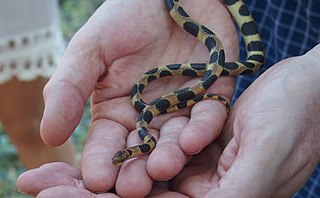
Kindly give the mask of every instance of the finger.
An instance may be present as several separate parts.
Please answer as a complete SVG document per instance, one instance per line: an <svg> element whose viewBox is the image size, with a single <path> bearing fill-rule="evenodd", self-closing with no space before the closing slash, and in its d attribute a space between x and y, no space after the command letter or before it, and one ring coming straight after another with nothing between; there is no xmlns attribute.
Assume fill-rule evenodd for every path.
<svg viewBox="0 0 320 198"><path fill-rule="evenodd" d="M95 194L87 190L79 188L68 186L59 186L57 187L50 188L42 191L38 194L37 198L54 198L58 197L71 198L77 197L88 198L96 197L97 198L120 198L116 195L111 193Z"/></svg>
<svg viewBox="0 0 320 198"><path fill-rule="evenodd" d="M83 176L87 186L91 191L98 192L103 192L114 187L117 176L118 175L119 167L112 164L112 158L116 152L126 147L126 141L129 132L135 128L135 121L138 114L132 107L133 106L129 103L130 99L127 97L121 97L123 98L112 99L102 102L93 105L91 109L92 115L92 123L83 152L82 163ZM135 138L134 144L140 144L142 143L137 134L131 136ZM124 188L128 188L126 184Z"/></svg>
<svg viewBox="0 0 320 198"><path fill-rule="evenodd" d="M52 163L40 167L36 169L30 170L20 175L17 181L17 187L20 192L31 195L36 195L43 190L51 187L63 185L76 187L80 188L84 188L80 170L69 165L64 163Z"/></svg>
<svg viewBox="0 0 320 198"><path fill-rule="evenodd" d="M45 164L39 167L39 169L45 170L49 172L58 172L62 174L64 174L77 179L82 180L82 177L80 169L72 166L66 163L60 162L55 162L51 163Z"/></svg>
<svg viewBox="0 0 320 198"><path fill-rule="evenodd" d="M94 192L104 192L114 187L118 172L119 167L112 165L112 159L113 155L119 150L125 147L128 132L126 128L116 122L104 119L98 119L93 122L90 128L88 136L83 150L83 154L81 163L82 165L81 167L84 180L87 188Z"/></svg>
<svg viewBox="0 0 320 198"><path fill-rule="evenodd" d="M180 172L184 165L188 162L189 158L182 150L179 144L179 136L184 127L188 124L189 118L185 117L177 117L171 119L165 123L161 128L160 133L160 137L157 143L157 145L153 152L150 154L147 165L147 169L150 176L154 179L158 181L163 181L167 180L171 178Z"/></svg>
<svg viewBox="0 0 320 198"><path fill-rule="evenodd" d="M121 166L119 174L117 179L116 186L116 190L118 194L122 197L145 197L151 190L153 183L153 181L146 170L146 165L149 155L143 155L143 156L131 159L127 161ZM128 138L127 147L142 144L142 142L139 137L137 131L134 131L129 134ZM149 129L149 133L158 139L158 132L152 129Z"/></svg>
<svg viewBox="0 0 320 198"><path fill-rule="evenodd" d="M195 104L191 111L191 117L189 122L184 129L180 136L179 142L181 147L185 153L189 154L193 154L198 153L218 136L223 127L225 121L227 117L227 113L226 109L222 103L218 101L214 100L206 100Z"/></svg>
<svg viewBox="0 0 320 198"><path fill-rule="evenodd" d="M59 145L66 141L74 130L81 118L84 106L88 98L92 92L99 77L104 71L104 65L99 55L99 51L94 42L89 45L88 41L82 39L87 37L86 36L80 34L79 32L74 38L67 48L63 59L61 63L46 86L44 90L45 109L41 125L41 136L46 143L53 146ZM86 48L82 48L81 46L86 46Z"/></svg>
<svg viewBox="0 0 320 198"><path fill-rule="evenodd" d="M284 183L290 179L292 181L298 174L293 176L290 172L293 170L298 170L290 166L296 163L290 163L289 167L283 166L283 164L290 162L290 157L293 151L292 148L286 147L294 145L291 139L283 131L288 131L288 127L284 127L280 125L286 125L286 120L282 118L281 122L274 122L270 125L265 123L269 116L265 117L257 122L254 120L261 115L253 114L253 120L244 124L235 119L233 122L235 126L234 131L234 136L224 150L221 156L217 169L217 174L221 179L219 182L219 191L214 191L210 192L210 196L219 196L223 194L225 195L222 197L231 197L237 194L241 197L265 197L271 197L276 195L276 197L290 197L290 192L288 195L289 188L285 188ZM286 194L282 194L281 196L277 196L277 188L284 189ZM296 190L302 183L295 187ZM257 138L257 132L259 132L259 137ZM293 123L290 122L288 126L289 126ZM293 161L297 161L295 157ZM245 115L241 113L242 117ZM303 169L298 168L299 171Z"/></svg>
<svg viewBox="0 0 320 198"><path fill-rule="evenodd" d="M274 192L275 186L277 186L279 181L275 181L276 175L278 171L276 170L278 166L274 166L273 163L268 163L270 160L270 156L265 155L257 147L249 149L250 148L240 148L237 142L233 138L223 152L220 159L217 169L217 178L221 178L220 181L216 180L220 184L214 189L210 190L208 197L214 196L229 197L242 197L246 198L253 197L271 197ZM246 144L249 145L248 141Z"/></svg>
<svg viewBox="0 0 320 198"><path fill-rule="evenodd" d="M221 154L221 149L215 144L211 144L204 149L201 153L194 155L192 159L185 167L180 174L175 177L172 181L170 185L171 189L176 190L174 191L180 192L191 197L202 197L211 190L218 187L218 180L219 178L215 172L218 161Z"/></svg>

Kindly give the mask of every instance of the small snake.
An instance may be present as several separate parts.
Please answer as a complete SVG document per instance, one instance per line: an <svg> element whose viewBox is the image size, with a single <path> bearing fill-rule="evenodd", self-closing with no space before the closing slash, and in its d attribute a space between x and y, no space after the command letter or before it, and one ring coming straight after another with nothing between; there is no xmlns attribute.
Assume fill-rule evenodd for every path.
<svg viewBox="0 0 320 198"><path fill-rule="evenodd" d="M136 127L140 138L143 142L143 144L127 148L119 151L113 156L112 161L113 165L120 165L127 160L150 152L156 147L156 140L148 131L148 126L153 118L162 113L174 112L180 109L188 107L204 99L212 99L220 101L226 108L229 113L230 108L228 102L222 97L216 94L208 93L203 93L221 76L234 76L246 74L252 74L258 71L265 61L264 48L256 25L252 17L250 12L242 0L224 0L225 5L235 20L242 33L247 52L247 60L244 62L225 62L225 53L221 41L211 30L195 21L187 14L181 5L179 0L164 0L170 15L174 21L186 31L203 43L209 49L210 58L207 63L196 63L174 64L166 65L155 68L142 75L134 86L131 93L132 103L136 110L142 113L137 119ZM144 88L152 81L164 77L173 75L202 77L197 83L189 87L178 90L158 98L149 103L144 102L141 95Z"/></svg>

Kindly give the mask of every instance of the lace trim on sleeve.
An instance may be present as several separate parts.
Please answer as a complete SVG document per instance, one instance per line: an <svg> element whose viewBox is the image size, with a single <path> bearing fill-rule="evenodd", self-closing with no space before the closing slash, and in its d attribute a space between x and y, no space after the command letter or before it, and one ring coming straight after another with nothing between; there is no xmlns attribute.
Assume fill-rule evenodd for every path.
<svg viewBox="0 0 320 198"><path fill-rule="evenodd" d="M30 81L35 79L38 77L42 77L49 78L52 74L55 68L62 56L64 45L61 34L57 29L55 25L47 28L39 29L38 30L21 35L12 36L5 38L0 39L0 84L1 84L9 80L13 77L17 77L20 81Z"/></svg>

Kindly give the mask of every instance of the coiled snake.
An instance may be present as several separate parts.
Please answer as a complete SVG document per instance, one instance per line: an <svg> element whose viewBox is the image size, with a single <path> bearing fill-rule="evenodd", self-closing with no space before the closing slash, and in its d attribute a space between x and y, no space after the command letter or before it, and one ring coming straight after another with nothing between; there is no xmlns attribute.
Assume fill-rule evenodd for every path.
<svg viewBox="0 0 320 198"><path fill-rule="evenodd" d="M148 126L152 119L161 113L172 112L192 105L204 99L214 99L222 102L226 107L229 113L229 104L224 98L216 94L207 93L203 93L207 89L215 82L218 77L227 75L234 76L245 74L252 74L258 71L264 62L264 50L262 42L259 35L258 29L248 9L242 0L224 0L225 5L235 20L242 33L247 52L247 60L244 62L225 62L225 57L223 47L218 37L209 29L190 18L181 5L179 0L164 0L166 5L173 20L186 31L195 37L204 44L208 48L210 55L210 60L206 63L196 63L174 64L157 67L147 72L141 76L133 87L131 96L133 105L141 114L137 119L136 128L141 139L145 143L124 149L117 152L112 159L113 164L120 165L128 159L136 157L150 152L156 147L156 139L148 133ZM175 75L202 77L195 85L172 92L154 100L148 104L142 100L141 93L148 83L159 78Z"/></svg>

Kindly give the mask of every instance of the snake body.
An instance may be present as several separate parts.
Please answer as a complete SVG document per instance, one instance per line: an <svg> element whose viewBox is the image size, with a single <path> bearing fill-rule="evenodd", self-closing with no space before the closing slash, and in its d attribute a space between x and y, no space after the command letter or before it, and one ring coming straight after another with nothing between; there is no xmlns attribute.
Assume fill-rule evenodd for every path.
<svg viewBox="0 0 320 198"><path fill-rule="evenodd" d="M244 62L225 62L225 56L223 47L220 40L211 30L195 21L187 14L181 5L179 0L164 0L170 15L174 21L186 31L203 43L209 49L210 58L207 63L191 63L164 65L153 69L140 76L133 88L131 93L132 103L136 110L141 112L137 120L136 127L140 138L143 142L143 144L131 147L118 151L112 159L113 164L120 165L127 160L150 152L156 147L156 140L148 131L148 126L153 118L162 113L173 112L183 108L189 107L199 101L206 99L212 99L220 101L226 108L228 112L230 108L228 102L222 97L216 94L204 93L216 80L219 76L235 76L245 74L252 74L258 71L264 62L264 48L256 25L248 9L242 0L224 0L225 5L235 20L242 33L247 52L247 60ZM164 77L174 75L202 77L197 83L189 87L178 90L160 97L149 103L144 102L141 95L144 88L152 81Z"/></svg>

